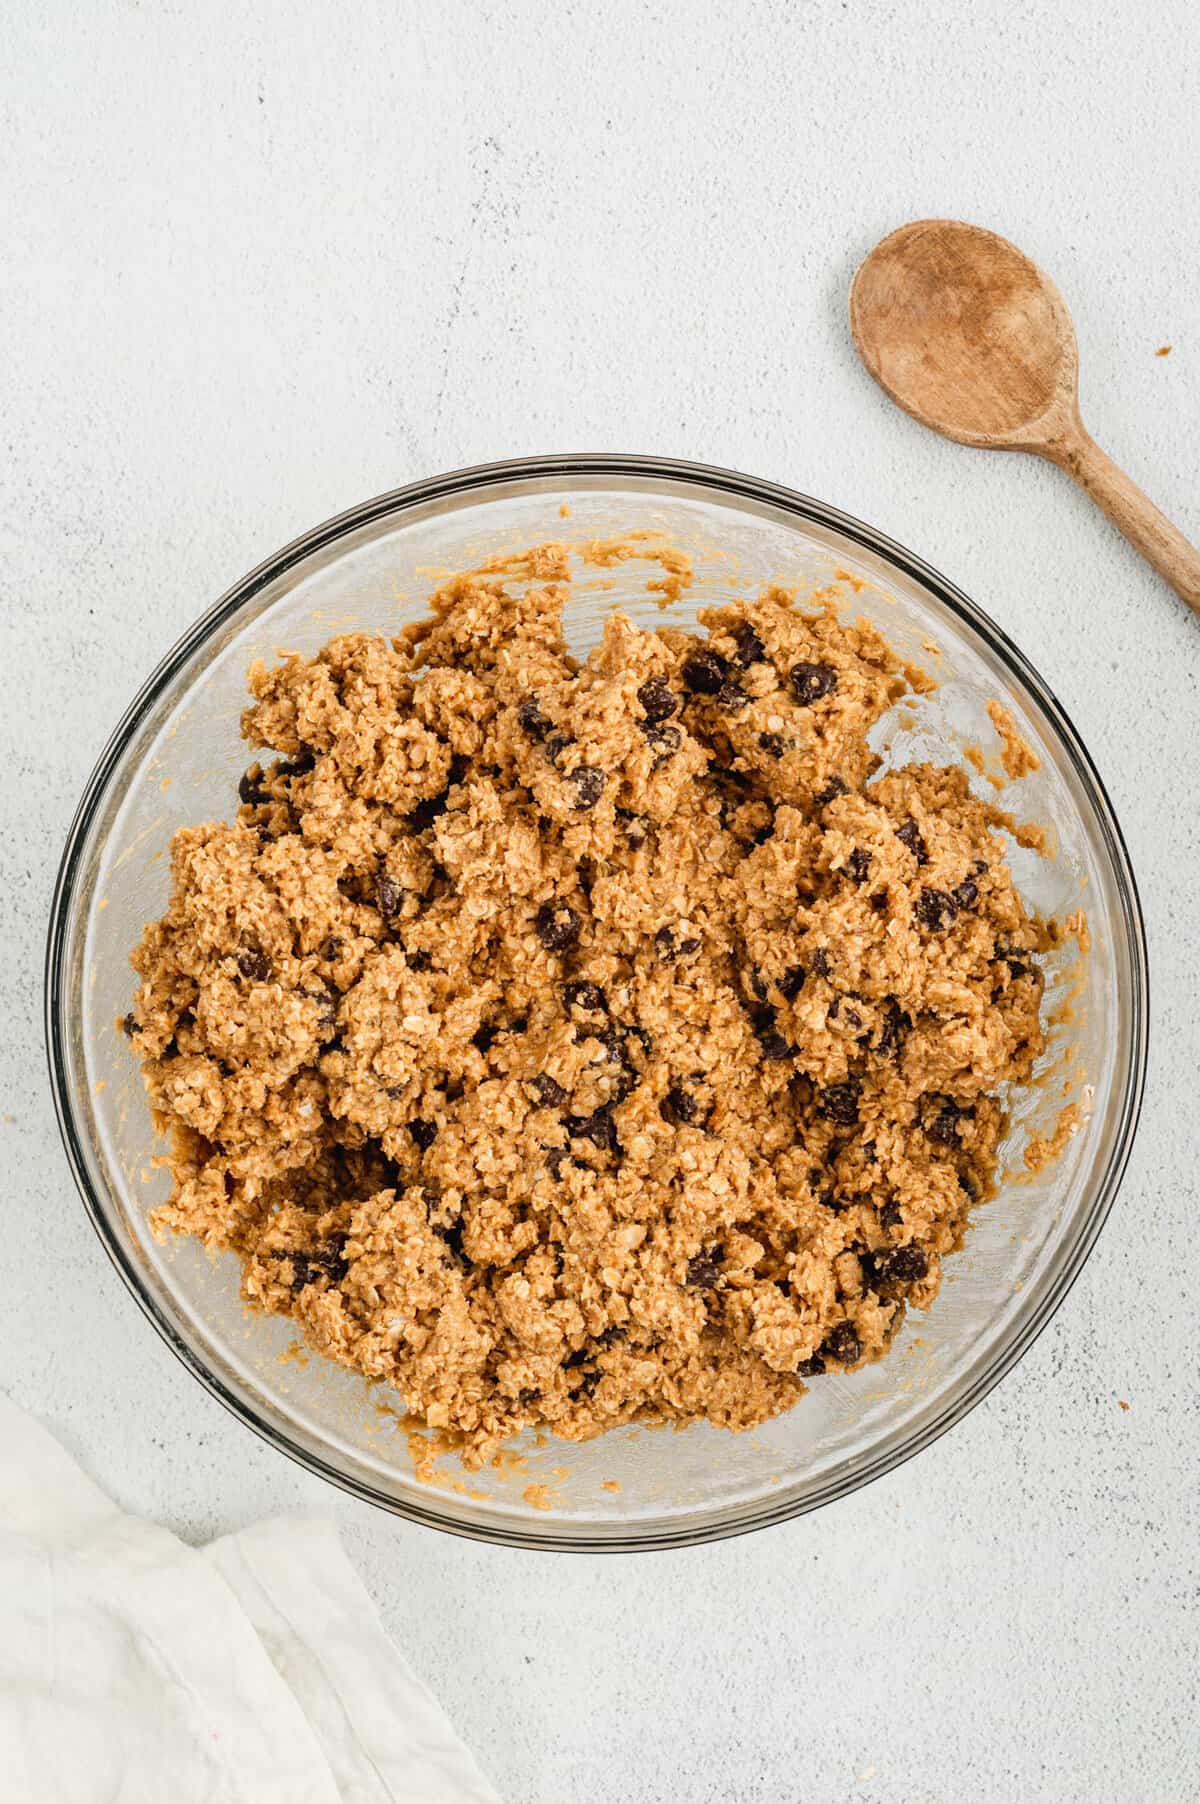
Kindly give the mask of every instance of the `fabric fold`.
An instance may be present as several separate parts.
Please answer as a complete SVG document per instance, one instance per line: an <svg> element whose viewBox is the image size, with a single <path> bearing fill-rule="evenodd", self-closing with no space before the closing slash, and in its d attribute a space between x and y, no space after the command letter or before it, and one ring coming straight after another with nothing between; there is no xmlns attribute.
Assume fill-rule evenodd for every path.
<svg viewBox="0 0 1200 1804"><path fill-rule="evenodd" d="M501 1804L442 1711L388 1638L330 1523L320 1519L272 1519L196 1551L158 1525L119 1512L40 1424L0 1395L0 1761L6 1796L49 1804L328 1804Z"/></svg>

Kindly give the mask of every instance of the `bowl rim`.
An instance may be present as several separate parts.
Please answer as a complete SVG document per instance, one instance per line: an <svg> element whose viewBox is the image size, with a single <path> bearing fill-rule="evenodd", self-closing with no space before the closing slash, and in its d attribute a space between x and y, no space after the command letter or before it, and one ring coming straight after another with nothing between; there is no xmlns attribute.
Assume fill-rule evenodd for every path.
<svg viewBox="0 0 1200 1804"><path fill-rule="evenodd" d="M1026 1354L1066 1298L1092 1250L1117 1196L1135 1138L1145 1086L1149 1030L1149 962L1141 904L1131 860L1106 788L1062 703L1008 635L963 592L916 554L849 514L785 486L724 468L677 459L609 453L570 453L507 459L463 468L392 489L330 517L266 558L210 605L166 653L128 705L95 764L68 830L51 901L44 965L44 1027L51 1089L62 1143L81 1199L108 1257L145 1315L190 1373L238 1419L276 1449L341 1490L408 1520L467 1538L518 1548L589 1553L662 1550L726 1539L789 1520L857 1491L922 1452L974 1409ZM850 1474L832 1475L812 1495L732 1508L730 1516L666 1529L659 1523L556 1533L552 1521L529 1524L464 1521L421 1499L392 1497L336 1466L258 1415L250 1403L228 1389L187 1344L171 1316L144 1287L91 1180L68 1075L66 958L78 871L93 819L134 732L185 662L265 586L305 558L385 516L509 483L578 478L638 479L681 484L774 507L808 524L832 529L924 586L949 613L967 624L1028 689L1053 727L1091 801L1112 872L1130 959L1129 1071L1110 1155L1079 1233L1037 1305L969 1386L897 1445L865 1457Z"/></svg>

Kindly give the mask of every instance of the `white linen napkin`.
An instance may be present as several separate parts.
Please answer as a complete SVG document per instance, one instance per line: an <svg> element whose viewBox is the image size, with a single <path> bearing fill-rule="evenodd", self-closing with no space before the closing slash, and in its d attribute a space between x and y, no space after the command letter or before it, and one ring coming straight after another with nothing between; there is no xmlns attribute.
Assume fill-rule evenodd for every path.
<svg viewBox="0 0 1200 1804"><path fill-rule="evenodd" d="M118 1511L42 1427L0 1394L0 1793L15 1804L448 1804L501 1804L439 1707L390 1642L329 1521L275 1518L197 1551L163 1528Z"/></svg>

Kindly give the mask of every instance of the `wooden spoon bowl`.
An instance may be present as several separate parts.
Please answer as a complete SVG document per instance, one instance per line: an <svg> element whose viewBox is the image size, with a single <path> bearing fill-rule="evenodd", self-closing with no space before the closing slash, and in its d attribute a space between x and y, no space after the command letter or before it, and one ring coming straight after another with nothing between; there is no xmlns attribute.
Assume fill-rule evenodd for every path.
<svg viewBox="0 0 1200 1804"><path fill-rule="evenodd" d="M856 272L850 291L850 328L866 367L895 402L919 422L961 443L984 448L1026 450L1064 468L1187 602L1200 611L1200 553L1091 439L1079 418L1077 345L1071 317L1057 288L1017 247L990 231L956 221L926 220L903 226L880 242Z"/></svg>

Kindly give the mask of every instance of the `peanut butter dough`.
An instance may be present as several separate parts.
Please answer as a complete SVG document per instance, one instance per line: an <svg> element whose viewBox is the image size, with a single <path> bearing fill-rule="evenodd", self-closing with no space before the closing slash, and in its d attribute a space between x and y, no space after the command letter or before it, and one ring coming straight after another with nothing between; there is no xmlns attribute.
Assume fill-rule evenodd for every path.
<svg viewBox="0 0 1200 1804"><path fill-rule="evenodd" d="M332 640L317 657L252 668L244 737L270 755L241 778L237 820L180 830L172 843L173 896L132 959L141 981L126 1024L169 1148L173 1193L156 1222L242 1255L247 1300L294 1318L311 1348L396 1387L417 1421L457 1434L466 1465L481 1466L518 1430L545 1428L576 1441L635 1418L749 1427L793 1405L809 1383L882 1355L910 1305L928 1306L975 1203L993 1190L1006 1087L1027 1082L1043 1042L1037 953L1050 943L1013 888L994 810L972 795L963 770L923 764L881 773L867 731L914 682L871 624L841 625L832 604L807 612L781 589L701 616L707 639L668 627L645 633L616 611L582 666L566 652L560 623L570 575L560 547L540 547L525 562L533 583L493 572L456 577L433 595L431 618L392 641L357 633Z"/></svg>

